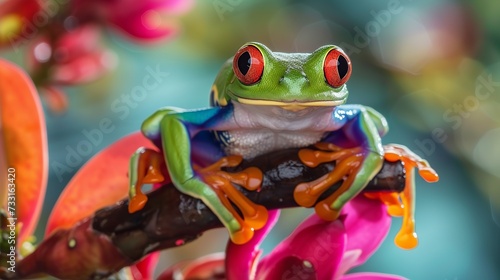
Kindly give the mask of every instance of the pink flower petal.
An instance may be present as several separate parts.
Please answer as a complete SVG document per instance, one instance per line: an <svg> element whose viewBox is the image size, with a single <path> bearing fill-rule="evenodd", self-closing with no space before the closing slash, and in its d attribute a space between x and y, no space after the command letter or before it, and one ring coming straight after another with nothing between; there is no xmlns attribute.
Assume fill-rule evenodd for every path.
<svg viewBox="0 0 500 280"><path fill-rule="evenodd" d="M269 266L267 270L259 270L258 275L256 279L293 279L310 280L325 279L319 277L314 265L309 261L305 261L301 257L293 256L285 256L272 262L270 261L267 265Z"/></svg>
<svg viewBox="0 0 500 280"><path fill-rule="evenodd" d="M362 253L362 250L358 249L356 250L351 250L345 251L340 264L336 272L335 271L335 275L334 279L338 279L343 275L347 273L352 267L354 267L360 257Z"/></svg>
<svg viewBox="0 0 500 280"><path fill-rule="evenodd" d="M71 85L84 83L93 81L99 78L115 67L117 63L117 57L113 52L100 46L99 42L100 38L96 26L90 25L86 25L66 33L52 45L47 39L42 37L37 39L30 47L28 58L28 67L35 75L45 63L52 59L50 66L49 75L43 82L49 82L49 84L64 85Z"/></svg>
<svg viewBox="0 0 500 280"><path fill-rule="evenodd" d="M58 39L54 52L55 59L57 63L64 63L70 61L76 57L97 51L101 49L100 42L100 34L98 26L90 24L88 24L81 27L72 30L64 34Z"/></svg>
<svg viewBox="0 0 500 280"><path fill-rule="evenodd" d="M53 71L51 79L54 83L59 84L68 85L79 84L94 81L116 66L117 59L115 54L110 51L104 51L100 50L95 52L86 54L79 56L64 64L60 64L53 67Z"/></svg>
<svg viewBox="0 0 500 280"><path fill-rule="evenodd" d="M261 243L277 221L279 216L280 210L270 210L268 213L268 220L265 226L261 230L256 230L252 239L247 243L240 245L235 244L229 240L226 250L226 275L227 279L242 279L241 275L248 275L248 279L254 279L256 264L261 252L258 248Z"/></svg>
<svg viewBox="0 0 500 280"><path fill-rule="evenodd" d="M387 235L389 231L391 223L391 218L387 213L387 209L385 205L379 201L366 198L362 195L359 195L349 202L343 209L341 218L343 221L347 234L347 238L346 251L357 250L361 250L361 254L357 260L351 264L350 268L362 264L375 252Z"/></svg>
<svg viewBox="0 0 500 280"><path fill-rule="evenodd" d="M110 20L112 24L126 35L130 36L134 39L139 40L153 40L166 38L171 36L175 34L176 30L175 26L171 25L166 25L160 22L161 15L154 11L144 11L141 15L132 15L127 21L123 18L114 18Z"/></svg>
<svg viewBox="0 0 500 280"><path fill-rule="evenodd" d="M183 12L191 6L191 1L181 0L152 0L140 1L123 0L116 1L105 8L107 20L127 34L137 39L150 40L164 38L174 34L176 30L174 23L165 23L165 15Z"/></svg>
<svg viewBox="0 0 500 280"><path fill-rule="evenodd" d="M408 279L400 276L387 274L377 273L354 273L352 274L346 275L339 279L344 280L406 280Z"/></svg>
<svg viewBox="0 0 500 280"><path fill-rule="evenodd" d="M346 231L341 221L339 220L333 222L325 221L313 214L302 224L286 239L281 243L267 256L259 263L256 279L281 279L295 275L299 275L299 279L331 279L335 273L344 253L346 238Z"/></svg>

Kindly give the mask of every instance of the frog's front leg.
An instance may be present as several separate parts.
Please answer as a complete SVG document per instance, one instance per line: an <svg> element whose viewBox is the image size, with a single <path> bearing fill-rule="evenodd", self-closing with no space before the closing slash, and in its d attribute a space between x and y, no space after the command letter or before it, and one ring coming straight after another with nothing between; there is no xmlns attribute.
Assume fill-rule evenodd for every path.
<svg viewBox="0 0 500 280"><path fill-rule="evenodd" d="M239 165L243 158L237 155L232 155L221 158L213 164L207 167L201 168L195 168L195 173L200 179L214 190L223 206L228 210L239 225L239 229L229 229L233 242L237 244L242 244L249 240L253 235L253 230L262 228L266 224L268 216L267 209L263 206L255 204L239 191L233 184L234 183L247 189L253 191L260 189L262 182L262 172L257 167L249 167L242 171L234 173L223 171L222 168L227 167L235 167ZM233 205L234 204L241 213L241 217Z"/></svg>
<svg viewBox="0 0 500 280"><path fill-rule="evenodd" d="M314 181L298 184L293 194L298 204L305 207L310 207L315 204L315 211L322 218L326 220L336 220L343 206L360 192L377 173L381 169L383 162L383 150L380 135L387 131L387 127L380 127L386 124L385 120L372 120L374 114L368 109L359 105L338 106L332 115L331 128L339 127L354 147L350 148L341 148L331 143L320 143L316 145L321 151L315 151L308 149L304 149L299 152L299 157L307 166L314 167L325 162L338 161L335 169L330 173ZM325 199L317 202L318 198L332 185L343 179L341 187Z"/></svg>
<svg viewBox="0 0 500 280"><path fill-rule="evenodd" d="M180 191L200 199L214 212L229 231L233 242L240 244L248 241L253 235L253 230L263 227L267 221L267 210L262 206L254 204L236 190L232 183L236 183L251 190L259 188L263 176L258 169L245 170L236 174L231 174L221 171L221 167L239 165L241 157L236 156L225 157L208 167L194 169L191 162L191 155L192 151L191 140L198 132L209 130L228 130L236 128L232 115L232 110L229 106L222 108L217 107L202 110L179 112L170 112L163 117L159 124L162 147L167 168L173 183ZM241 212L243 217L236 212L231 203L235 204Z"/></svg>
<svg viewBox="0 0 500 280"><path fill-rule="evenodd" d="M143 193L141 189L144 184L148 184L161 183L165 181L164 170L166 168L162 153L159 151L141 147L132 155L129 166L129 197L130 199L128 208L130 213L133 213L142 209L147 201L147 196Z"/></svg>

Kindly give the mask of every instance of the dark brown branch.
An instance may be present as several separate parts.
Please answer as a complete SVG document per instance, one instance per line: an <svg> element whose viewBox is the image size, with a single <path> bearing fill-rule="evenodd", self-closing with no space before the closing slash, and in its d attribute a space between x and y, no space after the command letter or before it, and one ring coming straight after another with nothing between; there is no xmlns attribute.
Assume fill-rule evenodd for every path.
<svg viewBox="0 0 500 280"><path fill-rule="evenodd" d="M174 247L179 240L184 244L197 238L205 231L213 228L222 227L222 225L214 214L202 201L179 192L171 183L170 184L148 194L149 199L147 204L143 210L133 214L128 213L128 204L126 200L117 205L97 211L92 224L94 229L111 237L112 241L125 255L134 260L138 260L146 254L158 250ZM263 205L269 209L298 207L293 197L293 191L296 185L302 182L314 180L333 170L335 163L327 163L314 168L306 167L297 157L298 148L276 152L258 157L249 162L245 161L236 168L226 170L229 171L240 171L251 166L255 166L261 169L264 174L262 189L258 192L252 192L240 187L239 190L255 203ZM374 179L370 182L365 191L394 191L399 192L403 190L405 179L403 166L400 162L392 163L386 161L382 169ZM326 197L338 188L341 184L336 184L321 197ZM158 244L152 248L151 244Z"/></svg>
<svg viewBox="0 0 500 280"><path fill-rule="evenodd" d="M97 211L94 215L83 220L71 228L58 230L41 242L33 253L17 263L15 272L10 272L0 267L0 279L27 279L39 274L47 274L63 279L102 279L124 267L132 264L151 252L174 247L192 241L201 235L204 231L222 226L216 216L199 200L181 193L170 183L148 194L149 199L144 209L132 214L128 214L128 200L123 200L114 205ZM334 163L326 163L312 169L302 164L297 155L298 149L290 149L261 156L228 171L239 171L251 166L259 167L264 175L262 189L258 192L252 192L239 188L249 199L270 209L297 207L293 195L294 188L299 183L314 180L332 171L334 167ZM384 191L399 192L404 189L405 177L404 169L401 162L385 162L383 168L369 184L364 191ZM324 197L336 190L340 184L336 184L330 188Z"/></svg>

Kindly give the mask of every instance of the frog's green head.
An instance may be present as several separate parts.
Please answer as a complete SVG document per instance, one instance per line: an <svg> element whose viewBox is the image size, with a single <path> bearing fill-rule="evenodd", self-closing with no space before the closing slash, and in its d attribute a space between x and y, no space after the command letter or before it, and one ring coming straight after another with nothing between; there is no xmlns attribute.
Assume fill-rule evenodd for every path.
<svg viewBox="0 0 500 280"><path fill-rule="evenodd" d="M326 106L333 107L344 103L348 95L348 91L345 84L351 75L351 62L347 55L338 47L332 45L324 46L309 54L301 53L283 53L273 52L261 43L247 43L241 47L233 58L228 60L220 72L212 89L212 103L223 106L231 101L246 104L279 106L285 109L296 111L313 106Z"/></svg>

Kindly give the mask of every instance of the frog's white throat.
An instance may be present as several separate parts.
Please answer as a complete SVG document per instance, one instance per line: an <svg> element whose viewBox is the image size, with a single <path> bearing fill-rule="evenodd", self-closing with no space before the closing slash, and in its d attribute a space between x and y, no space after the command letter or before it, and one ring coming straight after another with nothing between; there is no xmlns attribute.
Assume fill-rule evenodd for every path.
<svg viewBox="0 0 500 280"><path fill-rule="evenodd" d="M265 129L289 131L323 131L326 126L330 123L332 114L335 107L319 106L313 106L298 110L290 110L286 109L281 106L263 105L262 106L245 104L234 102L235 120L239 127L246 129Z"/></svg>
<svg viewBox="0 0 500 280"><path fill-rule="evenodd" d="M226 131L225 149L228 154L236 154L241 155L245 158L252 158L261 154L281 149L296 147L305 147L316 143L322 139L331 123L333 111L335 107L309 107L296 112L284 109L279 106L258 106L238 103L234 102L234 119L238 128L230 131Z"/></svg>

